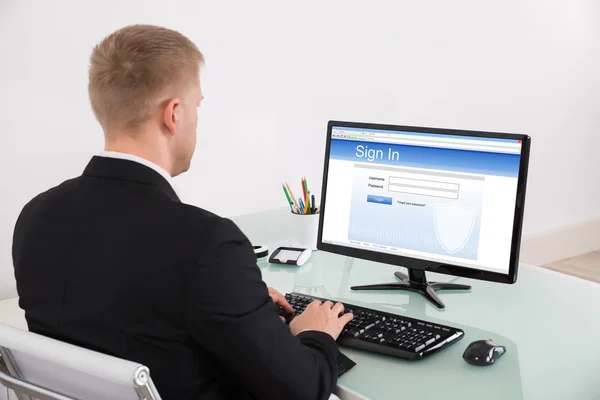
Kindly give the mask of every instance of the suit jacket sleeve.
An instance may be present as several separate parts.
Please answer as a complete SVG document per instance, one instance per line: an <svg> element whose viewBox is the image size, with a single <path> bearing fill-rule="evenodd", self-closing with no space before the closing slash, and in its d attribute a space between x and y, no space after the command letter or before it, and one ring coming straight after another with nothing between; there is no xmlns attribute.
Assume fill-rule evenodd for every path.
<svg viewBox="0 0 600 400"><path fill-rule="evenodd" d="M337 377L337 346L331 335L310 330L293 337L288 326L279 319L277 307L269 296L267 287L262 279L251 244L234 223L226 219L217 219L214 226L206 230L202 240L209 246L202 246L203 251L196 264L191 267L187 274L185 295L187 312L186 317L189 331L198 344L214 355L231 375L232 380L236 380L255 397L261 399L327 399L333 390Z"/></svg>

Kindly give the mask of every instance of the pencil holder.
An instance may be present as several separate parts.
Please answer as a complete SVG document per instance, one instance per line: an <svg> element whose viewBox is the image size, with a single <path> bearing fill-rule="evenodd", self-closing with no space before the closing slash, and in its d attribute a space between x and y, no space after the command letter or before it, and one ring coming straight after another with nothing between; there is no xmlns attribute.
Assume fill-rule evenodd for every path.
<svg viewBox="0 0 600 400"><path fill-rule="evenodd" d="M296 241L295 246L313 250L317 250L317 241L319 221L319 214L302 214L290 213L296 233Z"/></svg>

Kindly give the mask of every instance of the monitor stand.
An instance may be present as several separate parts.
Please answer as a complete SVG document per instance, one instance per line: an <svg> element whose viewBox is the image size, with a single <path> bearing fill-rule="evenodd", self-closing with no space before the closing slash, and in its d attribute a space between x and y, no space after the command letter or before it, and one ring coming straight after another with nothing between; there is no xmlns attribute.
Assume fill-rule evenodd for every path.
<svg viewBox="0 0 600 400"><path fill-rule="evenodd" d="M437 282L428 282L426 279L425 271L408 268L408 276L400 271L393 274L402 281L398 282L356 286L351 287L352 290L404 290L413 291L422 294L428 300L434 304L439 308L445 308L444 304L439 298L435 292L439 290L470 290L472 286L460 284Z"/></svg>

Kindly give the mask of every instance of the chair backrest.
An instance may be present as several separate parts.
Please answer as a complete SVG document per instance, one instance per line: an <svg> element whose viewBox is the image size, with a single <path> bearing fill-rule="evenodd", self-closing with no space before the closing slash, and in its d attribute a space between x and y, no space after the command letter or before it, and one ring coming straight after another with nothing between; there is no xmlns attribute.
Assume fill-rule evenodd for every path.
<svg viewBox="0 0 600 400"><path fill-rule="evenodd" d="M82 348L0 323L0 353L9 373L0 371L0 384L14 390L19 399L66 400L103 400L107 399L124 400L160 400L160 396L152 383L149 370L146 366Z"/></svg>

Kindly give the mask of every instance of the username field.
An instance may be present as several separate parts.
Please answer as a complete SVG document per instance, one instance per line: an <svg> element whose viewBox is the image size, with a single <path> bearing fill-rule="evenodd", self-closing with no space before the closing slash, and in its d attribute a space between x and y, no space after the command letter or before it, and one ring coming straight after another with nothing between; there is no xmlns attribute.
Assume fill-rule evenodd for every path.
<svg viewBox="0 0 600 400"><path fill-rule="evenodd" d="M456 183L427 180L409 178L397 177L389 177L389 184L394 185L411 186L416 187L432 189L436 189L452 191L459 191L459 184Z"/></svg>

